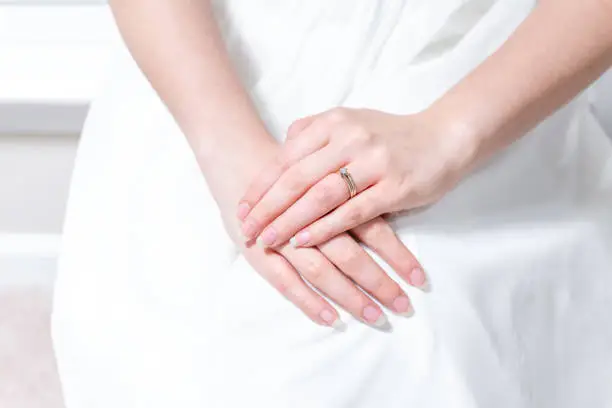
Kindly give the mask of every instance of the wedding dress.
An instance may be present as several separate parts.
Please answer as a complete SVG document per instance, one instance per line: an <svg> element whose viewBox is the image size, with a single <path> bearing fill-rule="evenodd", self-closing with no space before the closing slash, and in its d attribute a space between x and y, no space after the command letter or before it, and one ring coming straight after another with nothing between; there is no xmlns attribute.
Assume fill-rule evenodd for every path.
<svg viewBox="0 0 612 408"><path fill-rule="evenodd" d="M53 335L67 408L238 408L333 408L612 407L612 191L612 143L590 111L588 90L474 173L440 202L419 212L390 219L395 229L426 269L433 290L427 294L401 283L412 299L417 313L411 319L388 314L393 330L387 333L364 325L342 312L348 330L340 332L313 324L263 280L243 258L224 230L219 212L186 141L164 105L123 46L103 93L93 102L78 151L67 212L53 316ZM529 14L537 0L232 0L215 2L215 11L230 54L269 131L281 141L292 120L340 105L409 114L424 109L498 48ZM393 279L398 276L383 264Z"/></svg>

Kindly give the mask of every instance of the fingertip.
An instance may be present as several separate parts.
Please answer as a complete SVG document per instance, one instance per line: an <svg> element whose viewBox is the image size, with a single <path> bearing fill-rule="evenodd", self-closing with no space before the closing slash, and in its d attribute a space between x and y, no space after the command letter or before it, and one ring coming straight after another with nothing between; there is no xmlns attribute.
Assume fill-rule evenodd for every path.
<svg viewBox="0 0 612 408"><path fill-rule="evenodd" d="M430 291L430 286L424 271L420 266L416 266L410 271L409 276L409 280L410 284L426 292Z"/></svg>
<svg viewBox="0 0 612 408"><path fill-rule="evenodd" d="M258 229L257 227L257 223L251 218L246 218L243 222L241 229L242 234L246 241L247 240L251 240L255 238L257 234Z"/></svg>
<svg viewBox="0 0 612 408"><path fill-rule="evenodd" d="M309 231L301 231L290 239L290 244L294 247L302 247L311 246L311 243L312 237Z"/></svg>
<svg viewBox="0 0 612 408"><path fill-rule="evenodd" d="M319 316L325 325L330 327L338 331L345 331L347 327L345 323L341 320L338 314L328 309L324 309L324 310L320 312Z"/></svg>
<svg viewBox="0 0 612 408"><path fill-rule="evenodd" d="M413 308L409 298L404 292L397 297L395 299L392 303L393 308L395 313L399 315L407 317L411 317L413 313Z"/></svg>
<svg viewBox="0 0 612 408"><path fill-rule="evenodd" d="M244 221L245 219L248 215L250 211L251 207L249 203L243 200L239 203L237 211L237 217L240 221Z"/></svg>

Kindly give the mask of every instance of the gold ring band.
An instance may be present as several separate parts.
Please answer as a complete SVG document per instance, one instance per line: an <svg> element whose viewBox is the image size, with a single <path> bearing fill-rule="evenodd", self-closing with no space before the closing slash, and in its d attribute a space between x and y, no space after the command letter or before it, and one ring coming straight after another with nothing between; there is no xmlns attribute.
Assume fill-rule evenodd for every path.
<svg viewBox="0 0 612 408"><path fill-rule="evenodd" d="M347 185L350 196L350 198L353 198L357 193L357 188L353 178L346 168L342 167L339 171L339 173Z"/></svg>

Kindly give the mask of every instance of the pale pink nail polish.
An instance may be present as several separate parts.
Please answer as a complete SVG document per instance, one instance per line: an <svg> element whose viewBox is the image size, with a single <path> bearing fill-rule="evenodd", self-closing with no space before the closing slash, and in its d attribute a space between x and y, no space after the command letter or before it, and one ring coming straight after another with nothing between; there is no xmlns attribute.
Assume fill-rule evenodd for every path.
<svg viewBox="0 0 612 408"><path fill-rule="evenodd" d="M411 271L410 276L410 283L414 286L421 288L427 287L427 283L426 278L424 271L420 268L416 267Z"/></svg>
<svg viewBox="0 0 612 408"><path fill-rule="evenodd" d="M237 212L237 217L240 221L244 221L250 210L250 206L247 202L243 202L239 204Z"/></svg>
<svg viewBox="0 0 612 408"><path fill-rule="evenodd" d="M264 245L269 246L274 244L276 240L277 234L273 227L267 227L262 233L259 238L260 238Z"/></svg>
<svg viewBox="0 0 612 408"><path fill-rule="evenodd" d="M242 232L243 234L246 239L253 239L257 229L255 221L249 218L247 218L243 223L242 228Z"/></svg>
<svg viewBox="0 0 612 408"><path fill-rule="evenodd" d="M293 246L302 246L307 244L310 240L310 233L307 231L303 231L298 233L295 237L293 237L290 241Z"/></svg>
<svg viewBox="0 0 612 408"><path fill-rule="evenodd" d="M393 302L393 307L396 313L404 315L405 314L406 314L410 313L412 308L411 305L410 300L404 295L399 295Z"/></svg>
<svg viewBox="0 0 612 408"><path fill-rule="evenodd" d="M385 316L382 311L373 306L369 306L364 307L363 315L364 319L369 323L375 326L380 327L386 324L387 320Z"/></svg>
<svg viewBox="0 0 612 408"><path fill-rule="evenodd" d="M345 330L345 325L334 313L329 310L323 310L320 314L321 319L323 320L325 324L337 330L341 331Z"/></svg>

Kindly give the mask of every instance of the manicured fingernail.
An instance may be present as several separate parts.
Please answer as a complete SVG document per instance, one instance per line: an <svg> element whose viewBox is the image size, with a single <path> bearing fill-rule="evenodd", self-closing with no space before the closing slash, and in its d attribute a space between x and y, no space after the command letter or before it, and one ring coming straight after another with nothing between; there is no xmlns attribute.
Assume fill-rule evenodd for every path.
<svg viewBox="0 0 612 408"><path fill-rule="evenodd" d="M411 271L410 276L410 283L414 286L420 288L424 288L427 286L427 282L426 277L424 272L421 268L417 267Z"/></svg>
<svg viewBox="0 0 612 408"><path fill-rule="evenodd" d="M364 319L369 323L377 327L381 327L385 326L388 322L386 317L382 311L378 309L373 306L367 306L364 308L363 315Z"/></svg>
<svg viewBox="0 0 612 408"><path fill-rule="evenodd" d="M291 245L295 247L300 246L307 245L310 240L310 233L307 231L302 231L292 238L290 240Z"/></svg>
<svg viewBox="0 0 612 408"><path fill-rule="evenodd" d="M321 319L329 326L339 331L343 331L346 329L346 325L332 312L328 310L323 310L320 314Z"/></svg>
<svg viewBox="0 0 612 408"><path fill-rule="evenodd" d="M245 202L241 202L238 207L237 213L237 217L241 222L245 219L248 214L250 210L250 206L249 204Z"/></svg>
<svg viewBox="0 0 612 408"><path fill-rule="evenodd" d="M248 218L243 222L242 229L242 233L246 240L248 240L253 239L255 234L256 234L256 224L253 219Z"/></svg>
<svg viewBox="0 0 612 408"><path fill-rule="evenodd" d="M277 234L273 227L267 227L258 238L257 241L260 245L262 244L266 246L270 246L274 244L276 240Z"/></svg>
<svg viewBox="0 0 612 408"><path fill-rule="evenodd" d="M404 316L409 317L413 315L413 310L410 301L407 296L403 295L399 295L393 302L393 306L396 313Z"/></svg>

